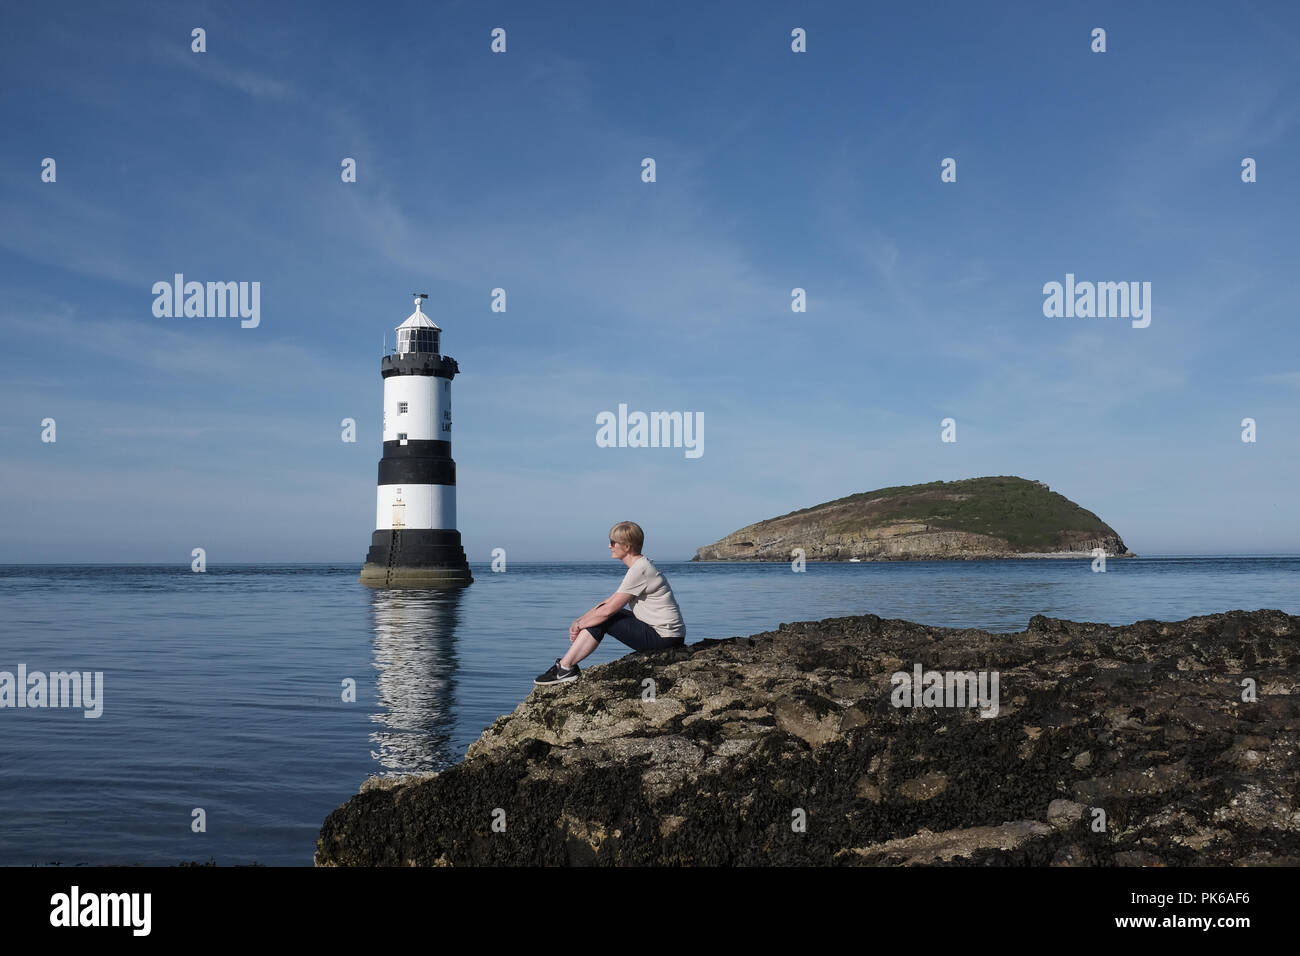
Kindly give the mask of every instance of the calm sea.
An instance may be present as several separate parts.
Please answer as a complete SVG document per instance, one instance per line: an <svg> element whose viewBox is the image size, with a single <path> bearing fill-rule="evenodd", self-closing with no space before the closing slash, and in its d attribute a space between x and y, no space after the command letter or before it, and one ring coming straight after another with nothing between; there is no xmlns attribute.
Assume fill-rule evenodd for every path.
<svg viewBox="0 0 1300 956"><path fill-rule="evenodd" d="M373 591L357 584L357 565L210 566L205 574L170 566L0 566L0 671L101 671L103 676L101 717L70 708L0 709L0 864L174 864L188 859L228 864L310 865L319 826L370 774L438 770L458 761L484 728L533 690L532 679L568 648L568 623L616 589L625 568L609 560L601 564L511 564L504 574L473 564L474 585L457 593ZM868 613L937 625L1018 631L1036 614L1120 625L1147 618L1171 620L1232 609L1276 608L1300 615L1300 557L1112 558L1104 574L1091 572L1091 560L810 564L798 574L787 565L659 563L683 608L688 642L772 630L783 622ZM584 666L609 661L628 649L608 638ZM355 682L355 701L343 701L348 680ZM195 832L198 809L206 828Z"/></svg>

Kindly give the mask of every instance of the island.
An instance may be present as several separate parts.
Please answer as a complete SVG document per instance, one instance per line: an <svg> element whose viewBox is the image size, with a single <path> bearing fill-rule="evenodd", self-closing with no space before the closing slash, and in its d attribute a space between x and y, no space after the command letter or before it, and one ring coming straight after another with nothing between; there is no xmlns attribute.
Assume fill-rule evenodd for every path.
<svg viewBox="0 0 1300 956"><path fill-rule="evenodd" d="M1031 558L1088 557L1099 547L1109 557L1135 557L1114 530L1099 517L1038 481L1012 476L993 476L883 488L848 496L748 525L697 551L691 561L788 561L801 555L807 561L972 560L996 558Z"/></svg>

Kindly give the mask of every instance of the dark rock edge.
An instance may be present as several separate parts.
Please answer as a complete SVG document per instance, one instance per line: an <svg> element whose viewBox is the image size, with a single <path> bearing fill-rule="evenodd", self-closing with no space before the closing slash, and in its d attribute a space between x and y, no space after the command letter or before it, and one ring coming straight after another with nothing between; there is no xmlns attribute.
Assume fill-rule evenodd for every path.
<svg viewBox="0 0 1300 956"><path fill-rule="evenodd" d="M1240 865L1300 865L1300 619L1278 610L1233 611L1166 623L1149 619L1121 627L1034 616L1024 632L1009 634L933 627L869 615L783 625L776 631L629 656L585 670L581 681L537 690L487 729L460 763L439 774L401 779L373 778L324 821L317 847L316 865ZM889 675L919 662L928 669L998 671L1001 711L987 720L968 708L894 708ZM1245 678L1254 680L1256 701L1242 701ZM646 678L656 681L655 700L642 699ZM804 832L791 825L802 810Z"/></svg>

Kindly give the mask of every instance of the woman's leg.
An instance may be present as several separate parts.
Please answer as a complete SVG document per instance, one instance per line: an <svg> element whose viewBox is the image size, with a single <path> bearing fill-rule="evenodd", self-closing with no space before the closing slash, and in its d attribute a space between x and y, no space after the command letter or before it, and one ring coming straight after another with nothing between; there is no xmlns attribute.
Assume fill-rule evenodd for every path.
<svg viewBox="0 0 1300 956"><path fill-rule="evenodd" d="M559 661L564 668L570 668L593 653L598 646L605 633L616 623L626 618L635 618L628 609L620 609L602 624L583 629L571 643L570 651Z"/></svg>
<svg viewBox="0 0 1300 956"><path fill-rule="evenodd" d="M662 637L651 625L647 624L628 612L626 616L610 622L606 627L606 632L634 650L656 650L676 646L679 642L669 640Z"/></svg>
<svg viewBox="0 0 1300 956"><path fill-rule="evenodd" d="M588 629L583 629L572 643L569 652L559 661L564 668L571 668L576 664L590 655L599 646L599 642Z"/></svg>
<svg viewBox="0 0 1300 956"><path fill-rule="evenodd" d="M612 627L628 619L636 620L630 611L625 608L619 610L602 624L583 629L572 643L569 651L560 661L562 667L570 668L593 653L606 633L613 633Z"/></svg>

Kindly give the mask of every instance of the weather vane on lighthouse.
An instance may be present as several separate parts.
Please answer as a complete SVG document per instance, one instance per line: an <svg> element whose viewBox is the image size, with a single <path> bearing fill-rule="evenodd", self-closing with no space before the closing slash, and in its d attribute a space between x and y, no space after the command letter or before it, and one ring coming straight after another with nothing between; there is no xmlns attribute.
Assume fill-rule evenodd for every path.
<svg viewBox="0 0 1300 956"><path fill-rule="evenodd" d="M455 490L455 464L451 456L451 414L450 383L459 370L456 360L440 353L440 327L421 311L427 293L413 293L415 310L397 329L396 352L381 358L381 374L384 383L383 455L379 463L375 532L359 581L375 587L463 587L473 582L456 524Z"/></svg>

